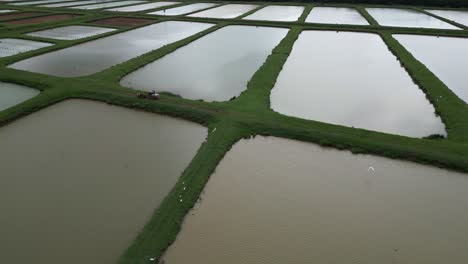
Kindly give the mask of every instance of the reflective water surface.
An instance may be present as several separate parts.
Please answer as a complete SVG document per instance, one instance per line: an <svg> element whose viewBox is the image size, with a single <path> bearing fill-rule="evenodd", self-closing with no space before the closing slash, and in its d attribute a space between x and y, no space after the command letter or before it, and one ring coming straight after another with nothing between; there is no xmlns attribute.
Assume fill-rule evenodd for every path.
<svg viewBox="0 0 468 264"><path fill-rule="evenodd" d="M0 111L1 111L13 106L31 98L39 94L39 91L25 86L15 84L0 82Z"/></svg>
<svg viewBox="0 0 468 264"><path fill-rule="evenodd" d="M346 8L324 7L314 7L311 11L307 18L305 22L312 23L317 23L340 24L347 24L364 25L368 25L368 23L364 17L354 8Z"/></svg>
<svg viewBox="0 0 468 264"><path fill-rule="evenodd" d="M287 29L277 28L245 26L227 26L203 37L126 76L121 80L121 85L141 90L153 90L170 92L191 99L202 99L208 101L225 101L240 94L246 87L248 81L255 72L263 63L272 50L287 33Z"/></svg>
<svg viewBox="0 0 468 264"><path fill-rule="evenodd" d="M195 17L221 18L235 18L242 15L251 10L257 7L257 5L235 4L228 4L226 5L207 10L188 15L188 16Z"/></svg>
<svg viewBox="0 0 468 264"><path fill-rule="evenodd" d="M0 57L4 57L11 56L30 51L54 45L51 43L41 42L21 39L5 38L1 38L0 41Z"/></svg>
<svg viewBox="0 0 468 264"><path fill-rule="evenodd" d="M334 263L385 264L406 263L419 264L460 263L468 263L468 239L464 230L468 230L468 175L416 164L367 155L354 155L348 152L321 148L315 145L283 139L257 137L252 140L241 140L227 154L218 166L205 187L199 203L187 214L180 232L173 245L169 247L164 258L166 264L181 264L192 263L215 264L265 263L274 264Z"/></svg>
<svg viewBox="0 0 468 264"><path fill-rule="evenodd" d="M408 9L386 8L365 8L368 12L380 25L387 26L406 27L429 28L452 29L460 29L452 25L443 21L433 17L417 11Z"/></svg>
<svg viewBox="0 0 468 264"><path fill-rule="evenodd" d="M204 30L212 26L212 24L203 23L181 22L175 22L171 21L154 24L81 44L53 52L30 58L13 64L8 67L12 68L47 74L58 76L69 77L83 76L95 73L153 50L157 49L172 42L177 41Z"/></svg>
<svg viewBox="0 0 468 264"><path fill-rule="evenodd" d="M195 3L197 4L192 4L174 8L169 8L162 10L149 13L147 14L164 15L171 16L187 14L195 11L207 8L217 5L218 4L210 3Z"/></svg>
<svg viewBox="0 0 468 264"><path fill-rule="evenodd" d="M166 1L162 1L160 2L151 3L145 4L137 5L122 7L118 8L108 9L108 11L127 12L133 12L140 11L157 8L171 5L180 4L180 2L172 2Z"/></svg>
<svg viewBox="0 0 468 264"><path fill-rule="evenodd" d="M458 96L468 104L468 62L467 58L468 50L468 38L440 37L416 35L394 35L395 38L417 59L425 65L430 70L454 92ZM438 99L443 101L443 98Z"/></svg>
<svg viewBox="0 0 468 264"><path fill-rule="evenodd" d="M271 106L274 111L288 115L334 124L414 137L421 137L433 134L446 134L444 126L439 117L435 116L433 107L425 97L424 93L414 84L409 76L388 49L379 36L375 34L327 31L304 31L299 37L279 76L271 94Z"/></svg>
<svg viewBox="0 0 468 264"><path fill-rule="evenodd" d="M94 9L99 9L109 7L114 7L127 5L134 4L141 4L146 3L146 1L132 0L128 1L122 1L114 2L102 3L87 5L72 7L70 8L79 9L87 9L85 10Z"/></svg>
<svg viewBox="0 0 468 264"><path fill-rule="evenodd" d="M93 36L110 32L117 29L91 26L66 26L62 27L33 32L26 35L46 38L68 40L74 40Z"/></svg>
<svg viewBox="0 0 468 264"><path fill-rule="evenodd" d="M89 4L98 3L102 3L114 1L116 0L88 0L86 1L77 1L61 3L51 4L39 5L42 7L67 7L72 6Z"/></svg>
<svg viewBox="0 0 468 264"><path fill-rule="evenodd" d="M297 21L303 12L305 7L295 6L277 6L271 5L273 6L268 6L259 10L252 14L242 19L258 20L281 21Z"/></svg>
<svg viewBox="0 0 468 264"><path fill-rule="evenodd" d="M427 11L434 14L447 19L457 22L466 26L468 26L468 11L445 10L444 10L425 10Z"/></svg>
<svg viewBox="0 0 468 264"><path fill-rule="evenodd" d="M176 182L197 151L207 133L206 128L185 121L89 101L74 100L61 103L26 117L0 129L0 234L0 252L2 263L95 264L107 264L116 263L118 258L130 244L166 195Z"/></svg>

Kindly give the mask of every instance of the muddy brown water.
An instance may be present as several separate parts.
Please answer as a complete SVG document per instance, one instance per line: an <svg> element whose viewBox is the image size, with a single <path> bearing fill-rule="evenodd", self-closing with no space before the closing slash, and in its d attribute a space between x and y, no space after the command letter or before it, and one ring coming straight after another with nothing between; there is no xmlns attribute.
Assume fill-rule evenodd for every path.
<svg viewBox="0 0 468 264"><path fill-rule="evenodd" d="M215 264L267 263L272 264L337 263L382 264L419 264L468 263L468 236L468 175L413 163L366 155L354 155L349 152L322 148L312 144L283 139L257 137L252 140L243 140L237 143L221 162L205 187L199 203L189 212L175 241L166 252L164 258L166 264L181 264L192 263Z"/></svg>
<svg viewBox="0 0 468 264"><path fill-rule="evenodd" d="M0 238L0 255L3 263L15 264L34 263L113 264L133 240L165 196L174 185L195 154L207 134L206 128L186 121L90 101L70 100L52 106L0 128Z"/></svg>

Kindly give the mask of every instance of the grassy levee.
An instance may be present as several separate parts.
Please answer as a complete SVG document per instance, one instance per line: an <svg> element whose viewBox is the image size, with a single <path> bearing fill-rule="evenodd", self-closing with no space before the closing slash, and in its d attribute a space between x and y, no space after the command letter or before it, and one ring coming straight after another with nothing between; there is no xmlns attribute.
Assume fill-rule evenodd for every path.
<svg viewBox="0 0 468 264"><path fill-rule="evenodd" d="M357 6L356 8L359 13L365 18L370 25L375 26L379 26L378 22L368 13L364 6Z"/></svg>
<svg viewBox="0 0 468 264"><path fill-rule="evenodd" d="M194 41L227 25L226 23L220 23L218 24L213 24L213 26L207 29L197 33L184 39L171 43L153 51L149 52L120 64L114 66L101 72L88 76L91 78L96 77L102 80L106 80L117 83L126 75L172 52L179 48L187 45ZM166 20L161 20L162 22Z"/></svg>
<svg viewBox="0 0 468 264"><path fill-rule="evenodd" d="M265 62L255 73L247 85L247 89L237 98L230 103L231 109L237 111L257 113L262 112L271 112L270 107L270 91L276 81L276 79L279 74L291 51L295 41L301 32L301 29L297 27L293 27L288 32L285 38L278 44L267 58Z"/></svg>
<svg viewBox="0 0 468 264"><path fill-rule="evenodd" d="M468 30L451 30L387 27L380 26L366 11L364 5L340 4L329 4L333 6L354 7L371 23L367 26L303 23L313 6L309 3L297 22L263 21L253 21L240 19L249 14L233 19L200 18L179 16L169 17L143 14L147 12L123 13L112 13L100 10L91 11L34 7L14 7L26 11L46 11L50 13L74 13L87 15L63 21L33 25L9 26L0 27L0 37L11 37L47 41L56 44L53 46L0 59L0 81L22 84L41 90L41 94L14 107L0 112L0 127L16 119L61 101L73 98L94 100L129 108L167 115L192 121L208 127L209 135L177 183L133 242L120 258L120 264L156 263L149 258L160 258L166 248L173 242L179 231L184 217L196 202L205 184L223 157L237 140L254 135L275 136L315 143L323 146L349 150L355 153L365 153L426 164L464 172L468 172L468 106L432 73L393 38L391 34L412 34L468 38ZM321 30L363 32L378 34L432 103L447 127L449 138L440 140L411 138L290 117L275 112L270 109L270 92L299 35L304 30ZM136 98L136 90L120 87L119 82L122 77L216 30L230 25L270 26L290 29L284 39L276 46L260 68L255 72L247 85L247 89L232 101L210 103L199 100L190 100L162 92L161 99L156 101ZM25 36L24 33L65 25L92 25L92 21L112 17L154 18L149 24L165 21L185 21L213 23L213 27L92 75L74 78L63 78L5 68L9 64L31 57L148 25L128 26L115 26L118 30L106 34L73 41L52 40ZM247 3L266 5L289 4L284 2L268 3L255 1ZM13 6L0 5L6 9ZM195 3L189 1L183 4Z"/></svg>
<svg viewBox="0 0 468 264"><path fill-rule="evenodd" d="M211 124L207 141L204 142L189 166L183 173L178 182L156 211L151 219L146 225L133 244L124 253L121 258L119 263L124 264L134 264L151 263L150 258L154 258L159 259L164 250L174 241L182 225L183 219L188 212L196 203L205 185L209 178L215 170L217 165L232 146L236 142L241 138L249 135L249 131L228 121L223 122L222 121ZM182 189L187 185L187 191ZM216 128L215 132L212 131Z"/></svg>
<svg viewBox="0 0 468 264"><path fill-rule="evenodd" d="M468 107L465 102L458 97L423 64L415 59L412 54L405 49L399 42L394 39L390 33L381 33L381 37L403 66L410 75L415 83L425 92L427 99L434 105L436 112L442 119L446 126L449 139L468 142Z"/></svg>

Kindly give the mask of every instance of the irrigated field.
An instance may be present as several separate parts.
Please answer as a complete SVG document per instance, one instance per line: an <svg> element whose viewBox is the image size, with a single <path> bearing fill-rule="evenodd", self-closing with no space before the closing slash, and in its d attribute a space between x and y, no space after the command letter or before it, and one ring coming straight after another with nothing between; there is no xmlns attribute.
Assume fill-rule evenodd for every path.
<svg viewBox="0 0 468 264"><path fill-rule="evenodd" d="M96 246L76 246L71 237L52 238L84 252L77 263L112 259L121 263L156 263L176 238L188 213L196 204L205 185L219 164L222 176L234 156L220 163L235 143L248 146L244 139L260 136L287 138L360 154L381 156L353 155L360 161L339 163L352 166L375 159L382 160L382 169L403 168L394 172L419 179L427 172L431 181L438 175L449 182L442 193L430 193L437 186L431 185L382 196L368 196L378 199L408 197L394 203L396 207L412 200L416 209L432 197L440 197L437 212L450 218L464 217L453 212L468 210L464 204L446 211L444 202L464 201L468 195L464 188L455 188L460 177L468 177L468 9L423 6L238 2L67 0L26 1L0 1L0 158L0 185L11 191L0 192L0 203L24 221L0 217L0 234L9 229L9 236L0 236L0 248L9 249L8 263L21 263L21 255L28 255L27 236L41 235L47 245L47 232L57 232L52 225L38 234L24 233L27 228L12 227L16 222L28 226L50 220L46 217L34 219L34 213L58 211L70 205L71 213L62 219L60 214L51 216L57 221L70 220L69 226L64 222L62 228L79 228L80 221L71 221L70 216L80 217L80 209L92 207L94 199L109 199L106 204L118 211L119 203L130 208L151 193L151 184L158 185L158 180L148 178L152 170L156 178L172 177L161 192L156 186L152 216L137 210L122 213L143 215L144 225L137 221L130 230L142 230L129 239L123 238L115 248L125 248L118 257L108 248L106 257L92 252L106 246L105 237L100 237ZM467 262L466 247L459 244L464 240L434 221L435 229L440 230L448 243L438 248L438 240L423 228L414 234L426 234L431 246L419 248L422 252L440 248L439 256L457 255L455 263ZM359 263L373 263L377 260L428 263L426 259L403 251L422 240L415 239L388 255L364 256ZM111 220L120 215L98 211L101 222L87 222L87 232L104 229L110 234L126 223ZM257 154L268 156L270 151L285 151L265 160L263 166L281 166L278 159L298 150L315 152L314 147L283 148L273 144ZM62 185L51 182L61 174L79 175L82 168L87 175L105 177L95 182L77 182L80 188L75 189L65 180ZM283 165L292 170L282 172L294 175L294 166L310 166L310 174L327 172L318 162ZM160 131L157 125L171 123L181 129L186 126L196 132L191 142L188 133L170 133L168 128ZM127 185L124 176L131 177L145 187L140 197L136 185L128 193L118 184ZM27 208L45 196L47 202L66 199L43 210ZM44 246L33 253L49 262L60 258L48 258L53 250ZM255 160L245 146L236 148L235 154L246 160ZM461 234L468 229L464 223L441 220L439 224L456 226ZM152 89L161 95L158 100L136 96ZM127 195L135 200L116 203L112 195ZM72 99L86 99L119 106L114 108ZM151 123L149 115L155 115L155 125L141 126L134 119ZM87 197L86 191L92 184L102 188ZM313 181L297 179L298 184L320 184L324 179ZM194 263L220 263L214 258L194 260ZM104 198L97 194L115 189L121 191ZM30 184L32 173L38 187L20 188L24 184ZM300 263L325 260L307 255ZM414 218L425 216L438 218L425 211L417 211ZM308 193L289 190L297 200ZM453 186L462 198L456 200L450 195ZM151 113L126 112L121 106ZM160 115L183 119L200 125L181 122ZM365 173L379 169L370 164L364 168ZM306 210L307 204L301 199L297 210ZM408 184L400 179L395 186L419 186ZM366 240L360 237L361 249L366 252ZM349 154L338 152L337 158L346 160ZM91 109L107 112L92 117ZM392 183L388 171L380 176ZM97 238L80 234L81 241ZM112 222L114 229L106 229L105 221ZM192 144L188 150L182 140L189 140ZM15 202L16 195L30 199ZM176 251L170 248L168 264ZM169 172L157 169L166 165L171 168ZM411 192L417 192L415 200L408 198ZM203 142L203 127L209 130ZM458 251L451 246L454 241L460 246ZM147 145L162 149L153 152ZM239 173L252 173L244 167ZM403 206L401 212L414 212ZM405 223L399 217L394 223ZM40 123L33 118L45 118ZM307 199L324 198L318 195ZM120 114L111 114L113 108ZM84 193L59 193L79 191Z"/></svg>

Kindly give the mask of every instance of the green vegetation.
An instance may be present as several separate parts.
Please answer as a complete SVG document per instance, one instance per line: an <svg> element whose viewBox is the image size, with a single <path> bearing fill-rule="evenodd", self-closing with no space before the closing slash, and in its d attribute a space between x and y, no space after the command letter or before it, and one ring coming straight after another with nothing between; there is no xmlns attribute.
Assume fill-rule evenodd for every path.
<svg viewBox="0 0 468 264"><path fill-rule="evenodd" d="M459 37L468 37L468 30L450 30L380 27L361 5L356 7L372 25L366 26L311 24L302 23L313 6L309 4L298 22L245 21L240 19L219 19L151 16L139 11L125 17L154 18L154 23L171 20L209 22L216 24L205 31L92 75L76 78L63 78L27 72L6 68L8 64L33 56L60 49L102 37L102 35L73 41L49 40L23 35L28 32L64 25L87 25L96 19L124 16L120 14L97 10L89 11L73 10L73 13L84 15L69 20L31 25L15 26L3 25L0 29L0 38L10 37L53 42L55 46L0 59L0 81L22 84L39 89L43 92L38 96L7 110L0 112L0 125L4 125L18 118L58 102L72 98L90 99L126 107L187 119L209 127L210 134L177 183L134 242L122 256L119 263L149 263L152 257L159 258L161 254L175 239L185 215L196 202L205 184L226 152L240 139L258 135L282 137L316 143L323 146L349 150L355 153L369 153L387 157L414 161L464 172L468 172L468 106L452 92L433 74L407 51L393 38L391 34L418 34ZM365 32L378 34L432 103L447 127L448 139L441 139L436 135L423 139L412 138L334 125L285 116L274 112L270 108L269 94L300 33L305 30L332 30ZM189 100L163 92L160 100L156 101L136 98L137 91L119 86L119 80L125 75L203 36L228 25L251 25L290 28L289 32L254 75L241 95L231 101L211 103ZM45 11L51 13L70 13L70 9L53 9L37 7L14 7L27 11ZM455 6L468 4L466 0L414 1L414 4L444 3ZM184 192L184 202L180 203L177 198L181 191L183 180L191 192ZM117 34L132 28L117 25L118 30L104 35ZM384 3L399 3L407 1L389 0ZM2 3L1 8L12 8ZM445 100L435 100L442 95ZM349 6L347 3L333 6Z"/></svg>

